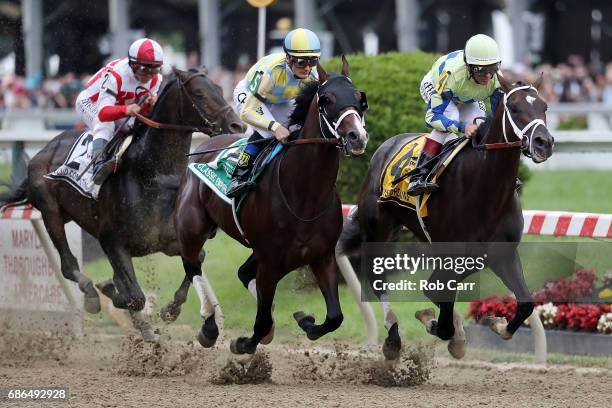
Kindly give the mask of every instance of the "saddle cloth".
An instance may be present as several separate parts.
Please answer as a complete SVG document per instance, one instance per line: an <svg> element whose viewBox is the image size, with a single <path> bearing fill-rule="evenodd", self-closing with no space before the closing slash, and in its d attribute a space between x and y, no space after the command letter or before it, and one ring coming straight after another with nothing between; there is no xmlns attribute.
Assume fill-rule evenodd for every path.
<svg viewBox="0 0 612 408"><path fill-rule="evenodd" d="M218 196L230 205L232 204L232 200L225 195L232 180L232 175L237 164L240 156L247 143L247 138L242 138L231 144L228 149L224 150L212 161L208 163L189 163L188 168ZM282 144L273 143L266 146L257 158L250 176L249 180L254 181L258 178L265 168L282 149ZM246 194L235 201L240 204L246 195ZM239 204L235 206L238 210Z"/></svg>
<svg viewBox="0 0 612 408"><path fill-rule="evenodd" d="M423 147L427 134L422 134L417 137L409 140L395 153L391 159L386 165L381 175L380 185L379 202L391 201L399 205L416 211L416 201L417 197L409 196L407 190L412 176L405 178L401 181L395 184L392 182L415 169L417 159ZM451 161L467 143L467 140L455 139L445 145L442 151L436 158L437 162L434 166L428 179L435 184L438 178ZM426 193L421 198L419 213L422 218L428 216L427 203L431 193Z"/></svg>
<svg viewBox="0 0 612 408"><path fill-rule="evenodd" d="M59 168L45 176L45 178L65 181L85 197L90 198L97 199L101 186L94 184L93 177L93 165L89 166L91 159L87 154L88 145L92 142L93 136L90 131L86 131L77 138L64 162Z"/></svg>

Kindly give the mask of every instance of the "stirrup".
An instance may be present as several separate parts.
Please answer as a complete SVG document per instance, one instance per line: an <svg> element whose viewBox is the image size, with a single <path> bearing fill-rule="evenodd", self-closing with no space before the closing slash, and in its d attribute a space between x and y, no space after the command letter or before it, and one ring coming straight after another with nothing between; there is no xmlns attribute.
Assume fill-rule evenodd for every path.
<svg viewBox="0 0 612 408"><path fill-rule="evenodd" d="M237 183L236 185L230 187L226 193L227 198L235 198L239 197L243 193L245 193L252 190L256 188L256 183L252 181L248 180L246 181Z"/></svg>
<svg viewBox="0 0 612 408"><path fill-rule="evenodd" d="M436 191L439 189L439 185L429 182L424 179L418 179L420 180L415 180L411 182L407 191L407 194L411 196L418 196L427 193L431 193Z"/></svg>

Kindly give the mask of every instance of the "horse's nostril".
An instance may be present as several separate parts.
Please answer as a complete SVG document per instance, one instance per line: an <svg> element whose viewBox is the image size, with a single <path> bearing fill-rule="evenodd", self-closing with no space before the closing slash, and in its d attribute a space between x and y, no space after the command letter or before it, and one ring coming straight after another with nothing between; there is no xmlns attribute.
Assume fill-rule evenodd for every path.
<svg viewBox="0 0 612 408"><path fill-rule="evenodd" d="M354 131L350 131L347 136L348 136L349 140L354 141L358 140L359 135L358 134L358 133Z"/></svg>

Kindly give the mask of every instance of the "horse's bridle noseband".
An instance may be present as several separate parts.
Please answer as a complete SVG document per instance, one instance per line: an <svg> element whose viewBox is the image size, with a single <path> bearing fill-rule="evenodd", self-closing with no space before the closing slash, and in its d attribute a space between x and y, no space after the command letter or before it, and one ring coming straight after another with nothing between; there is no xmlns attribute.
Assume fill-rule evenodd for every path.
<svg viewBox="0 0 612 408"><path fill-rule="evenodd" d="M543 119L537 118L528 123L523 129L520 129L513 119L508 107L507 102L510 95L519 90L534 90L538 95L538 90L531 85L526 85L522 86L516 87L504 94L504 109L502 123L503 134L505 142L509 143L506 130L506 116L515 134L521 142L521 149L523 154L531 159L533 152L532 137L537 127L542 126L546 128L546 124ZM529 136L527 136L527 132L531 130Z"/></svg>

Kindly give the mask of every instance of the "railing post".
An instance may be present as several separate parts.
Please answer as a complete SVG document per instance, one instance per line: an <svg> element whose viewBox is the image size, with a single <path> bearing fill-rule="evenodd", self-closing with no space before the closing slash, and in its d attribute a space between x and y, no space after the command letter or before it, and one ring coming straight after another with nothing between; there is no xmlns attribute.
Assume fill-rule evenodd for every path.
<svg viewBox="0 0 612 408"><path fill-rule="evenodd" d="M12 179L19 182L25 178L25 169L23 165L24 149L24 145L25 145L23 141L17 141L13 143L12 152Z"/></svg>

